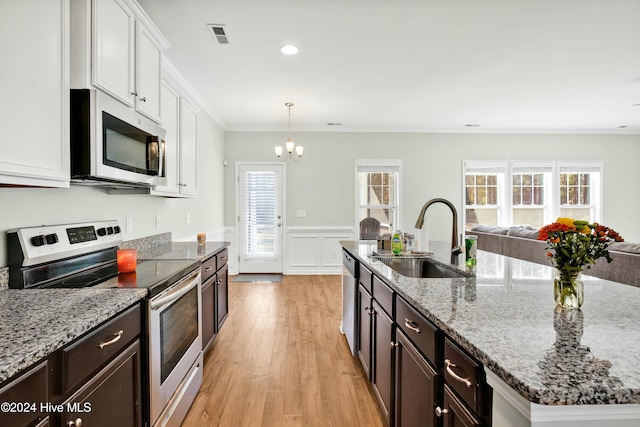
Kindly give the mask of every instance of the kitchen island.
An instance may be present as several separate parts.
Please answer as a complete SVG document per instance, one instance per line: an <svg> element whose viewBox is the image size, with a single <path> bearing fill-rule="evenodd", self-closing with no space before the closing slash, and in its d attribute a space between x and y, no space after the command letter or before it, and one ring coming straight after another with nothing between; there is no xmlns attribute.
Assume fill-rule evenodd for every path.
<svg viewBox="0 0 640 427"><path fill-rule="evenodd" d="M640 302L640 288L585 276L585 302L581 310L569 311L556 310L553 295L554 268L479 250L474 277L458 279L413 278L400 275L384 263L370 257L377 246L370 242L342 241L342 246L449 337L484 366L487 382L493 389L492 419L494 426L633 426L640 425ZM435 242L428 249L435 252L434 259L443 264L450 264L448 245ZM456 268L465 270L463 262Z"/></svg>

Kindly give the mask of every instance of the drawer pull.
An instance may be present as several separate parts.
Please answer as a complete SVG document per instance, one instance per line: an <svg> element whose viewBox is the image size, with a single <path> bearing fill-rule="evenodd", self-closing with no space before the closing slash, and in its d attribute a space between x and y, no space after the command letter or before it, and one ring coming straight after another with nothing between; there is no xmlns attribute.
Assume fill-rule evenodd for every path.
<svg viewBox="0 0 640 427"><path fill-rule="evenodd" d="M390 343L390 347L393 348L400 346L398 345L400 344L392 341L391 341Z"/></svg>
<svg viewBox="0 0 640 427"><path fill-rule="evenodd" d="M213 268L211 267L205 267L205 271L208 272L213 270Z"/></svg>
<svg viewBox="0 0 640 427"><path fill-rule="evenodd" d="M75 419L77 420L72 420L67 422L67 426L74 427L81 427L83 423L82 419L80 418Z"/></svg>
<svg viewBox="0 0 640 427"><path fill-rule="evenodd" d="M421 331L418 324L413 321L412 321L407 318L405 318L404 321L405 326L411 330L419 334Z"/></svg>
<svg viewBox="0 0 640 427"><path fill-rule="evenodd" d="M438 405L435 410L435 413L437 417L441 417L443 414L447 414L449 412L448 409L441 409Z"/></svg>
<svg viewBox="0 0 640 427"><path fill-rule="evenodd" d="M455 380L463 383L469 388L471 388L472 384L473 383L466 378L463 378L457 375L451 368L453 368L457 366L448 360L450 359L445 359L445 366L446 370Z"/></svg>
<svg viewBox="0 0 640 427"><path fill-rule="evenodd" d="M102 349L105 347L113 344L117 342L122 338L124 331L120 329L111 340L102 343L98 345L98 349Z"/></svg>

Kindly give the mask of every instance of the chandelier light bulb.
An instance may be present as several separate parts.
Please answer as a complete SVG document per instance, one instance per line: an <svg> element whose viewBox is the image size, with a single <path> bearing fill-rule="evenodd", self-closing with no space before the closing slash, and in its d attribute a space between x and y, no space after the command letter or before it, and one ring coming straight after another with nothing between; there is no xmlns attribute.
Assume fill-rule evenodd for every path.
<svg viewBox="0 0 640 427"><path fill-rule="evenodd" d="M296 146L295 149L296 147L296 152L299 157L301 157L303 153L303 147L301 146Z"/></svg>
<svg viewBox="0 0 640 427"><path fill-rule="evenodd" d="M281 157L282 153L282 146L278 146L276 147L275 148L275 152L277 157Z"/></svg>

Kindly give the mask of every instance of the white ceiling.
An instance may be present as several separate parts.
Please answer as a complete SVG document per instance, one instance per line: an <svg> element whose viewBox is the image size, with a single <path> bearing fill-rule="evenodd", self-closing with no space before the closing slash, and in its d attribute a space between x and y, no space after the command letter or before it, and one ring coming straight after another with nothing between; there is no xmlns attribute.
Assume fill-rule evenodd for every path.
<svg viewBox="0 0 640 427"><path fill-rule="evenodd" d="M530 132L640 133L640 0L138 0L171 45L165 56L196 90L210 113L225 130L287 130L287 101L293 102L291 131ZM224 24L230 43L219 45L208 31L206 23ZM279 52L280 46L291 43L299 47L299 54L287 57ZM328 122L341 122L343 126L327 126Z"/></svg>

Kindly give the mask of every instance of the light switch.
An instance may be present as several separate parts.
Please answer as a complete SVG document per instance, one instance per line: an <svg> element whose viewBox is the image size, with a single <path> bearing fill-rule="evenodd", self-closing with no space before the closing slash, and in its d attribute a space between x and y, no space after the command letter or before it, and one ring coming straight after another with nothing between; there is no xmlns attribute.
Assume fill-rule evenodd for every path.
<svg viewBox="0 0 640 427"><path fill-rule="evenodd" d="M306 211L307 210L297 210L296 213L297 214L296 216L300 218L302 217L306 217L307 216Z"/></svg>

